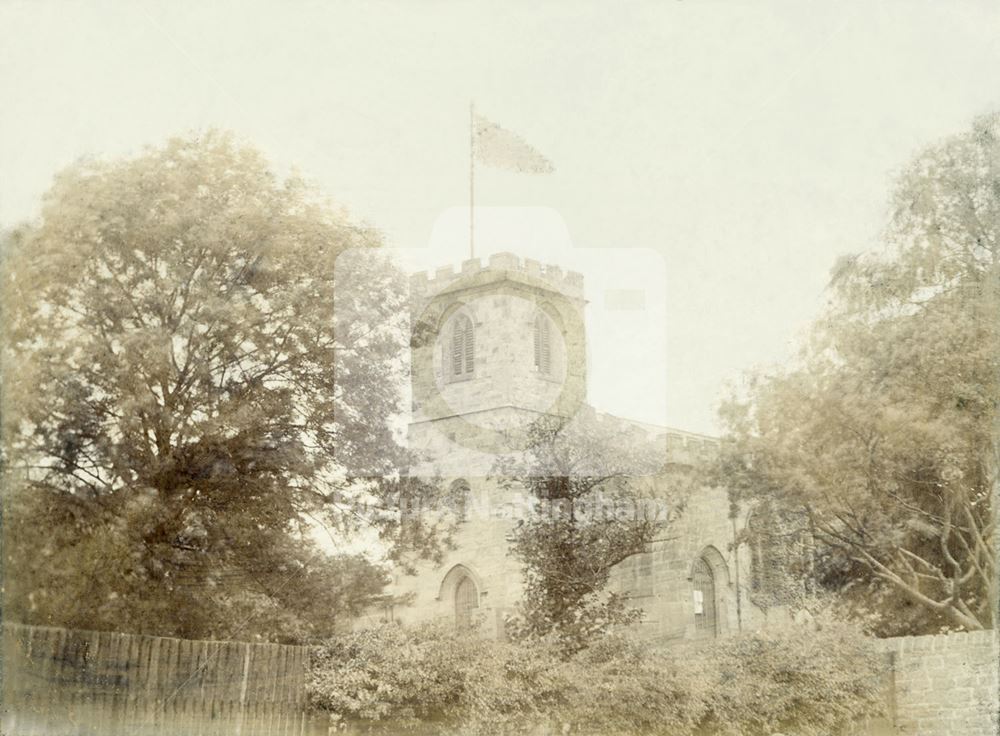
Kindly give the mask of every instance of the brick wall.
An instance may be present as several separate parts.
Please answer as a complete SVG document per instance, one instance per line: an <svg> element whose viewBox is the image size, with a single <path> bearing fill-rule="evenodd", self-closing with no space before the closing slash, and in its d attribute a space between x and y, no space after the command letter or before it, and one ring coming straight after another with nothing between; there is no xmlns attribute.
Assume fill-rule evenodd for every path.
<svg viewBox="0 0 1000 736"><path fill-rule="evenodd" d="M892 706L897 733L903 736L996 736L998 729L998 648L996 631L985 631L946 635L884 639L881 644L893 659Z"/></svg>

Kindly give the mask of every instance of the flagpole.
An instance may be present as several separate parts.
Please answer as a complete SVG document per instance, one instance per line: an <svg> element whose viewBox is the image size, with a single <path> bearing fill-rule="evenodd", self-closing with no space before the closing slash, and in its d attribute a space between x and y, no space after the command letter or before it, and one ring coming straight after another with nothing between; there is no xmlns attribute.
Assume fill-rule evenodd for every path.
<svg viewBox="0 0 1000 736"><path fill-rule="evenodd" d="M474 172L475 148L474 102L470 101L470 177L469 181L470 203L470 258L475 258L474 243Z"/></svg>

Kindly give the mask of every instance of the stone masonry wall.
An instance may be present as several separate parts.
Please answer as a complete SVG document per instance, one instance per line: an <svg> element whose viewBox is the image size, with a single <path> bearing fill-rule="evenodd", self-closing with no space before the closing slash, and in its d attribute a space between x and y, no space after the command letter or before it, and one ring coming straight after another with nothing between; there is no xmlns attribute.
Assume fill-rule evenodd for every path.
<svg viewBox="0 0 1000 736"><path fill-rule="evenodd" d="M407 625L434 620L445 621L455 619L455 591L448 586L450 573L460 567L474 581L478 596L478 616L485 632L491 636L502 636L504 618L521 597L521 565L509 553L507 537L513 523L501 500L496 481L482 477L463 477L463 481L469 485L468 520L458 526L454 539L454 547L446 551L440 563L426 562L418 565L414 576L397 571L391 590L394 595L401 596L406 602L387 609L372 610L355 622L358 627L369 626L379 621L392 620Z"/></svg>
<svg viewBox="0 0 1000 736"><path fill-rule="evenodd" d="M896 732L902 736L995 736L998 732L998 687L998 644L996 631L983 631L936 636L906 637L883 640L882 645L893 658L893 707Z"/></svg>
<svg viewBox="0 0 1000 736"><path fill-rule="evenodd" d="M661 644L695 637L695 614L693 600L692 568L697 557L711 553L716 586L716 605L720 636L738 629L736 610L736 582L733 569L732 550L733 531L728 514L728 501L725 492L704 488L691 499L682 514L664 530L662 539L654 543L650 553L632 558L615 570L611 582L613 588L628 594L633 603L644 610L644 617L634 633L642 639Z"/></svg>
<svg viewBox="0 0 1000 736"><path fill-rule="evenodd" d="M496 254L485 268L476 260L465 262L461 274L445 267L430 281L424 273L411 278L411 321L414 332L412 362L413 421L417 423L455 415L468 415L468 422L480 422L479 412L511 406L549 413L571 414L585 399L586 354L583 321L582 277L575 273L564 276L558 268L520 260L511 254ZM450 364L451 323L460 316L469 317L474 327L475 357L473 374L452 375ZM540 313L546 314L551 322L551 368L544 374L535 369L533 338L535 319Z"/></svg>
<svg viewBox="0 0 1000 736"><path fill-rule="evenodd" d="M632 604L644 610L644 617L633 633L652 644L667 645L700 637L695 626L693 598L692 568L696 558L707 557L716 579L716 603L719 637L767 624L749 602L745 587L749 578L744 571L747 555L733 549L733 524L728 515L728 500L723 490L704 488L692 498L679 518L670 524L648 553L631 558L614 570L609 588L628 595ZM468 521L459 526L454 548L448 551L440 564L422 564L416 575L398 575L392 592L407 598L407 603L388 610L372 611L359 625L369 625L377 620L392 619L405 624L454 618L454 591L448 587L449 574L459 565L475 582L480 595L478 612L488 633L502 636L503 617L515 608L521 594L522 573L519 561L510 554L507 537L522 499L516 499L508 510L508 497L492 479L470 477L464 479L471 487Z"/></svg>
<svg viewBox="0 0 1000 736"><path fill-rule="evenodd" d="M502 618L520 599L522 571L510 554L507 533L525 499L507 497L491 477L501 457L518 457L528 425L545 414L598 423L624 443L653 443L664 461L663 472L645 468L638 482L669 485L672 469L698 464L714 453L717 442L713 438L598 413L586 404L586 359L582 276L505 253L492 256L486 264L474 259L463 263L460 270L444 267L433 274L417 273L411 279L412 354L411 358L412 413L407 442L419 459L410 470L411 474L468 484L475 499L485 501L483 513L475 513L459 528L454 547L440 565L423 565L415 576L399 575L392 590L409 602L371 615L407 622L455 616L455 591L449 587L454 574L472 578L479 593L479 610L489 629L500 634ZM742 567L746 564L733 544L735 531L726 493L705 487L694 494L678 521L670 525L648 553L633 557L613 573L612 588L628 595L646 614L636 633L651 642L666 643L705 635L705 626L697 633L692 572L696 558L704 558L712 568L719 636L743 629ZM453 324L470 319L475 334L473 367L455 375L451 362ZM541 313L552 324L550 369L540 372L534 361L534 324Z"/></svg>

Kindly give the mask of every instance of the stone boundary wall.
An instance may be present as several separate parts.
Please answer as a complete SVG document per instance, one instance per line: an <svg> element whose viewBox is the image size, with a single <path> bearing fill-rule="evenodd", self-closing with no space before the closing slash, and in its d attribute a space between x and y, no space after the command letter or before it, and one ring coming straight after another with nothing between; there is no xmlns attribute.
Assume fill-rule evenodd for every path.
<svg viewBox="0 0 1000 736"><path fill-rule="evenodd" d="M995 630L943 635L893 638L880 641L880 647L889 654L893 662L890 702L896 733L902 736L996 736L998 732L998 692L1000 685L998 678L998 639Z"/></svg>

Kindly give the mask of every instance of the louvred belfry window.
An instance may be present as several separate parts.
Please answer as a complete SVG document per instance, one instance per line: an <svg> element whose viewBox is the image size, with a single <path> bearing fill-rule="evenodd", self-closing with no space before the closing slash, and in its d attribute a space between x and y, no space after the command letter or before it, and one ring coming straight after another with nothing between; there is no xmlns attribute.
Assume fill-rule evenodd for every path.
<svg viewBox="0 0 1000 736"><path fill-rule="evenodd" d="M551 367L551 352L550 329L550 322L547 316L539 313L536 317L534 327L534 361L535 369L544 374L549 374Z"/></svg>
<svg viewBox="0 0 1000 736"><path fill-rule="evenodd" d="M474 347L474 334L472 321L464 314L456 317L453 326L451 352L452 375L457 377L468 376L473 373L475 348Z"/></svg>
<svg viewBox="0 0 1000 736"><path fill-rule="evenodd" d="M474 360L474 332L472 323L470 319L466 318L466 324L464 350L465 364L465 373L471 374L473 372Z"/></svg>

